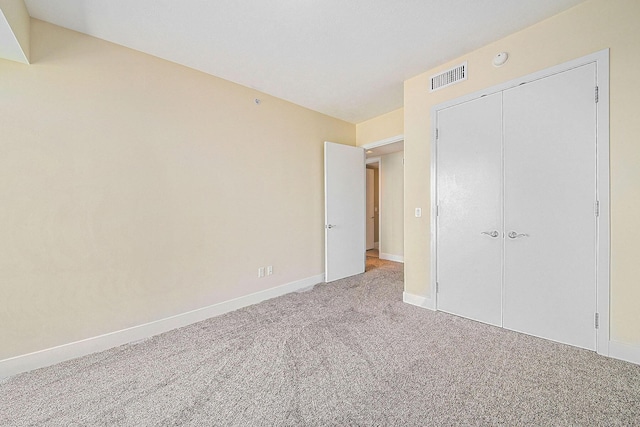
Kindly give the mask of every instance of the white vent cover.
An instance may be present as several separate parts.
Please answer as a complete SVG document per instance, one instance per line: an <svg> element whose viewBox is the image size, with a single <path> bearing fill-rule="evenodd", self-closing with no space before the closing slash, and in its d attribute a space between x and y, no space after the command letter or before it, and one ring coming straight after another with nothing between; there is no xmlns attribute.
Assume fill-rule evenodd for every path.
<svg viewBox="0 0 640 427"><path fill-rule="evenodd" d="M459 65L435 75L431 76L430 81L430 92L438 90L457 83L461 81L467 80L467 61Z"/></svg>

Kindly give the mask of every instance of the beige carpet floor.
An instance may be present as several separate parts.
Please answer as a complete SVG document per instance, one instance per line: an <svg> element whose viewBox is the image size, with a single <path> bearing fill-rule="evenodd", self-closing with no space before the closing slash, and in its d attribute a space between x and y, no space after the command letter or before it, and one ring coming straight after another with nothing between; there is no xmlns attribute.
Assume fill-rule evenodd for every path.
<svg viewBox="0 0 640 427"><path fill-rule="evenodd" d="M403 278L402 265L369 258L366 274L315 287L304 293L293 293L146 340L13 377L0 382L0 425L7 426L458 426L477 425L534 426L561 425L581 426L640 425L640 366L599 356L595 353L504 330L443 313L425 310L402 302Z"/></svg>

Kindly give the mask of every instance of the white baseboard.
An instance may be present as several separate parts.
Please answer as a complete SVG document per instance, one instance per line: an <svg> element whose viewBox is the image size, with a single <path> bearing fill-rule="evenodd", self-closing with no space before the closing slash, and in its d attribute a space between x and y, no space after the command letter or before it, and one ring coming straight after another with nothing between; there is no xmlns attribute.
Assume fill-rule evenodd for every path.
<svg viewBox="0 0 640 427"><path fill-rule="evenodd" d="M636 364L640 364L640 345L636 345L623 343L615 341L609 341L609 357L615 358Z"/></svg>
<svg viewBox="0 0 640 427"><path fill-rule="evenodd" d="M217 316L279 296L296 291L307 290L311 287L325 280L324 275L321 274L244 296L148 323L90 338L6 359L0 361L0 379L12 376L16 374L56 364L61 362L140 340Z"/></svg>
<svg viewBox="0 0 640 427"><path fill-rule="evenodd" d="M609 340L608 357L614 358L636 364L640 364L640 345L628 344ZM434 303L432 299L404 292L403 293L403 302L413 305L431 310L436 310Z"/></svg>
<svg viewBox="0 0 640 427"><path fill-rule="evenodd" d="M403 302L420 307L435 311L434 301L430 298L419 296L405 292L403 292Z"/></svg>
<svg viewBox="0 0 640 427"><path fill-rule="evenodd" d="M388 260L396 262L404 263L404 257L400 255L396 255L384 253L379 253L379 258L384 260Z"/></svg>

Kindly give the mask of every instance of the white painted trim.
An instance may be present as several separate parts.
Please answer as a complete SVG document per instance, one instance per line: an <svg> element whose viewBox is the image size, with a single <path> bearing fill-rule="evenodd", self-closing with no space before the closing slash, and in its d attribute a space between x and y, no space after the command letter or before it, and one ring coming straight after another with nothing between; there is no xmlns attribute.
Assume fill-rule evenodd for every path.
<svg viewBox="0 0 640 427"><path fill-rule="evenodd" d="M435 292L437 279L437 246L438 232L437 234L438 220L437 216L438 212L437 179L437 114L438 110L435 105L431 111L431 135L430 152L431 156L430 167L430 249L430 286L429 291L433 301L433 309L437 311L437 293Z"/></svg>
<svg viewBox="0 0 640 427"><path fill-rule="evenodd" d="M403 302L423 308L429 309L430 310L435 311L435 305L433 300L429 298L416 295L405 292L403 294Z"/></svg>
<svg viewBox="0 0 640 427"><path fill-rule="evenodd" d="M609 50L606 49L595 54L597 71L596 80L598 87L597 120L597 169L596 173L597 181L596 194L599 201L599 214L597 224L597 251L596 255L597 271L597 310L599 314L599 328L597 332L596 347L598 354L609 355L610 349L610 177L609 162L610 164L609 105Z"/></svg>
<svg viewBox="0 0 640 427"><path fill-rule="evenodd" d="M615 341L610 341L608 346L609 352L609 357L610 357L640 365L640 345L636 345L623 343Z"/></svg>
<svg viewBox="0 0 640 427"><path fill-rule="evenodd" d="M375 249L379 249L379 242L374 242L374 247Z"/></svg>
<svg viewBox="0 0 640 427"><path fill-rule="evenodd" d="M402 255L398 255L383 253L379 253L379 259L380 259L404 263L404 258Z"/></svg>
<svg viewBox="0 0 640 427"><path fill-rule="evenodd" d="M600 325L597 331L596 344L597 353L607 356L610 352L610 213L609 150L609 48L570 61L463 96L446 101L432 107L431 112L431 257L431 289L434 289L437 278L437 188L436 184L437 170L437 153L436 132L438 111L488 95L500 92L518 85L540 79L594 62L597 68L596 82L599 88L599 101L597 105L597 139L598 143L597 162L597 195L600 202L600 214L598 219L597 242L597 308ZM434 303L437 308L437 297L434 297Z"/></svg>
<svg viewBox="0 0 640 427"><path fill-rule="evenodd" d="M382 146L399 142L404 141L404 136L405 135L401 134L395 136L365 144L360 146L361 147L366 150L377 148Z"/></svg>
<svg viewBox="0 0 640 427"><path fill-rule="evenodd" d="M12 376L19 373L53 365L58 363L140 340L217 316L273 298L297 291L307 290L316 284L324 282L324 275L320 274L219 303L159 320L102 335L7 359L0 360L0 378Z"/></svg>

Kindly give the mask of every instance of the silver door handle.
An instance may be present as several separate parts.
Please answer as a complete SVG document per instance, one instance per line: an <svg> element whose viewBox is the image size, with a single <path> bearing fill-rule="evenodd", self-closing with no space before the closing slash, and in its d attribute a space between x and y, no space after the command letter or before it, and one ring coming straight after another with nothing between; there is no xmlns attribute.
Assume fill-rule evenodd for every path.
<svg viewBox="0 0 640 427"><path fill-rule="evenodd" d="M481 234L485 234L493 238L495 238L499 236L499 232L494 230L490 232L488 231L481 232Z"/></svg>
<svg viewBox="0 0 640 427"><path fill-rule="evenodd" d="M522 237L529 237L529 235L525 233L518 233L514 231L512 231L508 233L508 237L512 239L514 239Z"/></svg>
<svg viewBox="0 0 640 427"><path fill-rule="evenodd" d="M335 227L335 225L329 224L325 226L325 228L330 229Z"/></svg>

